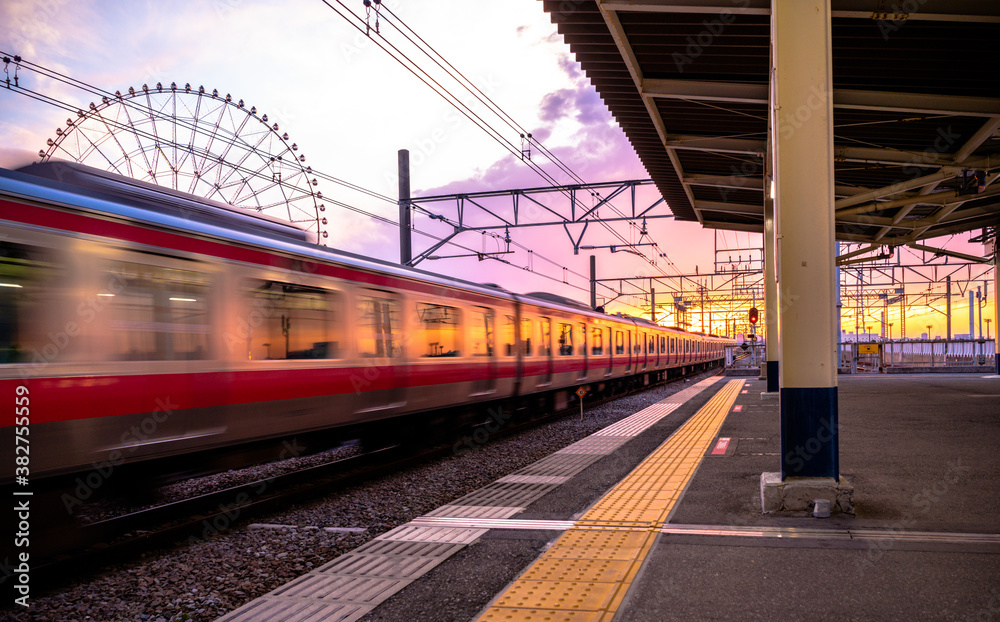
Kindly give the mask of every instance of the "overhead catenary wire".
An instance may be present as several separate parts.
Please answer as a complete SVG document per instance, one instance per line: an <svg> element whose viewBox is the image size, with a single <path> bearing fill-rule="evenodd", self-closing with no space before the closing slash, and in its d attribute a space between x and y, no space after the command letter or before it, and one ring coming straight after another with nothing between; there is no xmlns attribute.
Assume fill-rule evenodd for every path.
<svg viewBox="0 0 1000 622"><path fill-rule="evenodd" d="M431 76L397 47L386 39L380 32L375 32L377 36L381 37L385 44L398 53L398 57L390 53L382 43L375 39L371 39L376 45L410 72L433 91L458 110L478 127L482 129L512 155L519 157L521 152L517 146L503 138L502 134L493 128L474 111L463 103L460 99ZM355 29L370 36L369 32L359 25L365 22L361 17L355 14L340 0L333 0L345 10L347 15L340 11L327 0L321 1L336 13ZM528 166L552 185L560 185L559 181L539 166L535 165L529 161ZM628 243L627 239L614 232L624 243ZM582 274L572 272L581 278L590 279ZM555 265L559 264L534 253ZM352 17L360 23L356 24L352 21ZM601 221L606 227L610 225Z"/></svg>
<svg viewBox="0 0 1000 622"><path fill-rule="evenodd" d="M530 137L531 133L480 89L411 27L388 7L382 7L393 19L382 18L388 23L393 25L407 41L431 60L437 66L514 131ZM586 181L556 155L539 141L532 140L542 153L561 171L575 182L585 185ZM390 42L380 30L377 35L434 83L440 86L438 81ZM595 213L594 219L628 247L634 245ZM648 233L644 233L653 244L654 252L679 274L680 271ZM554 185L559 185L555 178L534 163L521 157L526 164L542 177ZM473 111L445 88L451 98L444 98L450 104L463 112L462 107ZM659 267L655 259L648 260L665 278L676 278ZM622 218L628 218L611 201L605 201L606 205ZM349 14L362 23L362 18L356 15L340 0L334 0ZM515 151L518 147L507 140L506 149L519 158L522 154ZM418 73L390 53L389 55L430 86ZM350 19L331 5L327 0L322 1L350 24ZM491 126L487 129L476 123L479 127L485 130L492 136L503 134ZM639 228L634 222L628 221L632 231ZM383 51L390 52L376 40L372 39ZM644 253L636 252L638 256L645 258ZM366 29L366 34L371 38L371 33ZM415 37L423 46L416 44ZM485 123L479 115L474 116Z"/></svg>
<svg viewBox="0 0 1000 622"><path fill-rule="evenodd" d="M451 70L450 75L483 103L487 105L499 118L516 132L530 137L531 133L495 102L432 46L417 33L388 7L384 7L386 11L401 25L415 36L434 55L422 50L433 62L443 69L442 62ZM564 173L576 182L584 185L588 183L540 141L532 140L542 153ZM629 242L600 218L595 218L607 229L628 245ZM620 216L624 218L624 214L608 200L607 205ZM412 39L400 28L401 34L413 43ZM629 221L629 225L635 230L636 226L634 222ZM658 246L649 234L654 246L658 251ZM441 62L433 57L438 56Z"/></svg>
<svg viewBox="0 0 1000 622"><path fill-rule="evenodd" d="M79 89L97 96L137 110L143 114L157 116L162 119L167 119L195 133L206 134L197 124L186 123L172 116L145 105L132 98L122 98L117 94L31 62L20 59L18 65L23 66L43 76ZM74 104L56 99L17 85L13 90L38 101L61 108L70 112L80 112L82 108ZM392 204L397 204L396 200L381 194L310 168L308 173ZM102 122L120 129L131 131L148 139L161 142L175 144L170 141L132 125L127 125L101 116ZM400 223L325 197L327 202L397 227ZM583 291L587 289L533 270L529 267L518 266L507 260L492 256L486 257L525 270L557 282L561 282ZM234 170L249 175L263 178L262 172L235 165L231 165ZM518 246L547 262L560 267L560 264L522 245ZM474 252L467 247L452 241L446 243L462 250ZM441 238L413 228L418 233L441 242ZM568 271L578 277L587 280L587 276L574 271ZM616 294L621 294L611 286L601 285Z"/></svg>
<svg viewBox="0 0 1000 622"><path fill-rule="evenodd" d="M201 135L209 135L206 131L195 124L191 124L163 112L142 104L134 99L119 98L117 94L66 75L46 67L22 59L19 64L28 70L33 71L43 76L63 83L100 97L115 101L121 105L133 108L141 112L145 115L152 115L160 119L178 122L179 126ZM398 200L320 171L310 170L309 173L332 183L343 186L355 191L392 204L396 204ZM76 112L82 108L67 103L69 111ZM6 52L0 51L0 55L9 56ZM246 142L244 146L251 147Z"/></svg>

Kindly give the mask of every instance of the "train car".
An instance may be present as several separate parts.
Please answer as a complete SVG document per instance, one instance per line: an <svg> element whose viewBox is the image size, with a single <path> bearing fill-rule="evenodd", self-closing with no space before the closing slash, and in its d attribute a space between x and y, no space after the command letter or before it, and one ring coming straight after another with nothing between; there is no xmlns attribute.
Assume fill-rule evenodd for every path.
<svg viewBox="0 0 1000 622"><path fill-rule="evenodd" d="M0 394L28 394L32 476L56 475L89 469L95 464L137 462L300 433L381 421L403 421L438 411L475 414L505 403L529 409L567 405L579 385L604 393L658 381L674 373L716 365L723 359L725 339L665 328L637 318L600 313L578 303L546 293L521 295L321 247L299 228L220 204L72 163L50 162L0 174Z"/></svg>

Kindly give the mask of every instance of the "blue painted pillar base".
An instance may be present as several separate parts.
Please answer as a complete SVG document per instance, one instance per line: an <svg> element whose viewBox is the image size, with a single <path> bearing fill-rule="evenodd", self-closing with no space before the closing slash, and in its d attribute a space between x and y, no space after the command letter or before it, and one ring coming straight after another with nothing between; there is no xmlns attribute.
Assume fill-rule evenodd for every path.
<svg viewBox="0 0 1000 622"><path fill-rule="evenodd" d="M782 480L792 477L829 478L839 481L838 400L837 387L815 388L780 388L781 463L781 474Z"/></svg>
<svg viewBox="0 0 1000 622"><path fill-rule="evenodd" d="M779 361L771 361L766 361L767 379L767 385L766 389L768 393L778 392L779 388Z"/></svg>

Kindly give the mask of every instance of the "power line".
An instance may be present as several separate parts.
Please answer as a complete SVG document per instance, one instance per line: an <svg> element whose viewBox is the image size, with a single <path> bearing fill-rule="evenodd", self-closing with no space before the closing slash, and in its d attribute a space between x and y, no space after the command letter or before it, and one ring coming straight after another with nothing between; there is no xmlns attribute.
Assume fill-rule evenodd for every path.
<svg viewBox="0 0 1000 622"><path fill-rule="evenodd" d="M14 85L9 90L43 103L71 112L79 112L81 108L71 103L51 97L19 85ZM121 130L126 130L148 139L175 146L186 148L186 146L145 131L133 125L129 125L101 116L101 122ZM396 221L337 200L324 199L332 204L365 216L379 222L399 228L400 224ZM582 291L588 291L587 289L534 270L529 266L520 266L502 258L484 254L485 257L532 273L555 282L559 282ZM57 74L64 83L98 95L109 92L61 74ZM144 114L152 112L175 121L176 117L162 114L150 107L128 100L132 108L139 110ZM370 196L395 204L396 201L348 182L342 182L346 186L363 191ZM259 172L233 163L233 170L260 178L266 178ZM444 239L414 227L413 230L420 235L439 241ZM558 266L559 264L521 245L517 246L548 262ZM474 249L449 240L447 244L469 252L476 253ZM30 64L31 69L44 76L48 70L39 65ZM311 173L324 178L331 177L310 169ZM193 131L199 131L197 124L193 126L182 124ZM573 271L569 272L583 279L588 278ZM119 98L115 100L124 104L125 100ZM606 287L612 291L618 293L614 288Z"/></svg>
<svg viewBox="0 0 1000 622"><path fill-rule="evenodd" d="M587 184L584 180L554 153L539 141L531 139L531 134L500 106L488 96L403 20L387 7L383 7L399 25L393 24L403 37L501 120L505 124L523 137L528 136L529 142L534 142L546 157L565 174L578 183ZM452 99L448 99L432 87L435 92L440 95L450 104L463 112L456 103L471 111L467 106L430 76L428 72L415 63L410 57L405 55L376 28L376 34L410 63L437 85L444 89ZM627 246L632 246L632 243L606 222L599 218L595 213L595 220ZM644 229L640 236L645 235L653 242L654 251L668 263L676 272L680 272L666 254L661 252L658 244ZM529 160L525 163L541 176L554 185L558 185L557 180ZM404 63L394 56L376 40L372 39L377 45L429 86L428 82ZM496 139L493 133L502 136L501 132L490 126L486 129L479 123L475 124ZM341 7L360 22L364 21L361 17L356 15L340 0L336 0ZM627 218L612 202L606 201L607 205L622 218ZM660 268L654 260L648 260L664 277L673 278ZM350 23L350 19L324 0L325 4ZM514 145L508 141L505 146L513 155L517 156ZM420 46L405 31L412 33L425 47ZM638 228L634 222L628 221L633 231ZM371 39L370 30L366 28L365 34ZM482 118L476 115L477 119L486 123ZM635 253L640 256L645 257L642 253ZM387 24L393 22L387 19Z"/></svg>

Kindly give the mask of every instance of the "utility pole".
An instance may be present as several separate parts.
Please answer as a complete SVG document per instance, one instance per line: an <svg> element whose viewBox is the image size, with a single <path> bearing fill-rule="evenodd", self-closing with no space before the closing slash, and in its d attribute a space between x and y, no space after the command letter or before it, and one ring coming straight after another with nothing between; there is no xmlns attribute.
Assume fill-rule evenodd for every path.
<svg viewBox="0 0 1000 622"><path fill-rule="evenodd" d="M401 148L398 152L398 193L400 248L400 264L404 266L409 265L412 259L411 219L410 202L411 197L410 190L409 151Z"/></svg>
<svg viewBox="0 0 1000 622"><path fill-rule="evenodd" d="M946 278L946 340L950 341L952 337L951 316L951 277L949 274Z"/></svg>
<svg viewBox="0 0 1000 622"><path fill-rule="evenodd" d="M596 259L595 255L590 255L590 305L592 309L596 310L597 306L596 299Z"/></svg>

